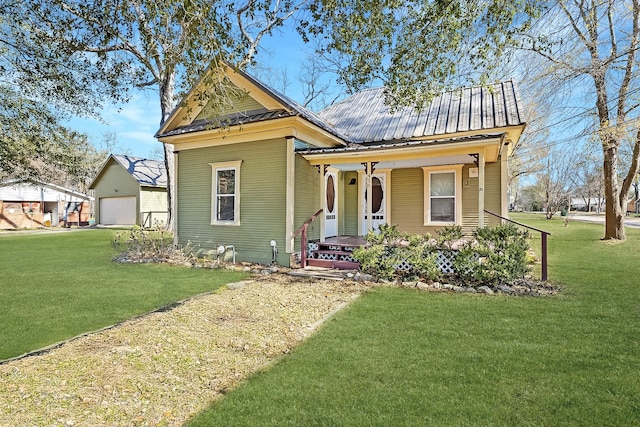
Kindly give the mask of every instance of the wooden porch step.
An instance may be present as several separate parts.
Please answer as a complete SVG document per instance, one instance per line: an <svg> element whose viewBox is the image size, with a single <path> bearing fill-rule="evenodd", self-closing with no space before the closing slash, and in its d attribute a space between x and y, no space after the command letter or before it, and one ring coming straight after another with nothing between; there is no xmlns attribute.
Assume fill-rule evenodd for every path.
<svg viewBox="0 0 640 427"><path fill-rule="evenodd" d="M326 249L328 250L314 250L313 253L316 254L333 254L339 256L351 256L354 254L350 251L346 251L334 250Z"/></svg>
<svg viewBox="0 0 640 427"><path fill-rule="evenodd" d="M316 241L318 242L312 242L318 245L318 247L335 247L352 248L356 248L364 245L357 244L345 243L326 242L322 242Z"/></svg>
<svg viewBox="0 0 640 427"><path fill-rule="evenodd" d="M359 269L360 265L359 263L350 261L332 260L323 259L307 258L307 265L320 267L340 269L355 270Z"/></svg>

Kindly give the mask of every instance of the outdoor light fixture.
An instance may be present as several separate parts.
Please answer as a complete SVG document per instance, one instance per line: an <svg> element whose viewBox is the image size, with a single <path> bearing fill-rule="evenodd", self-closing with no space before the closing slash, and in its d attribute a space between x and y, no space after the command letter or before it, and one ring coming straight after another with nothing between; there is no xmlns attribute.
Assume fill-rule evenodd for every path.
<svg viewBox="0 0 640 427"><path fill-rule="evenodd" d="M272 251L272 259L271 264L273 265L277 264L277 252L278 254L277 244L276 240L272 240L271 239L270 244Z"/></svg>
<svg viewBox="0 0 640 427"><path fill-rule="evenodd" d="M349 185L356 185L356 178L352 178L348 184Z"/></svg>

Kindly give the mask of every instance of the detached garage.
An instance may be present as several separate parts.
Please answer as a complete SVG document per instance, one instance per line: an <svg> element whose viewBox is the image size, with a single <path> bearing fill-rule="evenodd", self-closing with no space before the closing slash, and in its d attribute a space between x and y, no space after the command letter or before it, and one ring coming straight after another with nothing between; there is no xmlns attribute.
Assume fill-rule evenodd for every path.
<svg viewBox="0 0 640 427"><path fill-rule="evenodd" d="M107 160L90 186L94 190L96 223L103 225L138 225L149 227L159 223L166 223L167 215L166 173L164 163L160 161L123 155L111 155Z"/></svg>

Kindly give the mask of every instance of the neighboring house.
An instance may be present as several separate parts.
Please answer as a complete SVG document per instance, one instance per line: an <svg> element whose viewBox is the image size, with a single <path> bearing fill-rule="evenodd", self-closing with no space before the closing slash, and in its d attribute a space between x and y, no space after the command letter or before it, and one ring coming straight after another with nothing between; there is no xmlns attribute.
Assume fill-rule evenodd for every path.
<svg viewBox="0 0 640 427"><path fill-rule="evenodd" d="M174 145L177 184L175 194L177 209L175 216L176 241L183 244L189 242L204 249L232 245L239 260L271 263L274 243L277 250L276 261L283 265L290 265L290 256L299 250L299 235L294 241L293 232L320 208L324 211L308 230L311 237L323 241L335 236L360 236L384 223L393 224L410 233L431 233L447 225L459 224L467 233L479 226L498 224L501 220L483 212L487 210L503 216L508 216L507 181L507 153L518 141L525 125L515 84L509 81L486 88L469 88L442 94L422 111L402 107L393 113L384 105L384 89L368 89L315 114L245 73L227 68L228 84L242 90L231 106L216 114L214 106L199 103L202 82L197 85L156 134L158 140Z"/></svg>
<svg viewBox="0 0 640 427"><path fill-rule="evenodd" d="M571 209L578 211L589 212L593 212L600 213L604 210L605 206L605 202L604 198L593 197L595 198L571 198Z"/></svg>
<svg viewBox="0 0 640 427"><path fill-rule="evenodd" d="M0 229L13 229L49 226L87 225L91 214L91 203L93 198L87 195L55 185L33 180L14 180L0 184Z"/></svg>
<svg viewBox="0 0 640 427"><path fill-rule="evenodd" d="M167 217L167 177L164 162L124 155L115 155L111 154L89 187L94 190L96 222L100 225L138 225L149 227L159 223L166 223Z"/></svg>

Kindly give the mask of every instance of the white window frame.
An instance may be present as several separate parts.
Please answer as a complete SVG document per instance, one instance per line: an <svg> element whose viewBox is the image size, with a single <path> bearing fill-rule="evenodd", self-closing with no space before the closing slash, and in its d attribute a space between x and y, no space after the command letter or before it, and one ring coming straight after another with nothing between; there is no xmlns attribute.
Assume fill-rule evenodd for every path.
<svg viewBox="0 0 640 427"><path fill-rule="evenodd" d="M230 162L225 162L209 163L212 168L211 213L211 225L229 225L236 226L240 225L240 168L242 161L232 161ZM235 181L233 197L234 197L234 220L217 220L218 204L218 171L233 170L235 174L234 181ZM229 194L225 194L225 196L230 196Z"/></svg>
<svg viewBox="0 0 640 427"><path fill-rule="evenodd" d="M440 166L422 167L424 179L424 226L431 226L462 225L462 169L464 165L459 165L450 165ZM431 221L431 197L430 192L431 174L454 173L455 185L454 221Z"/></svg>

